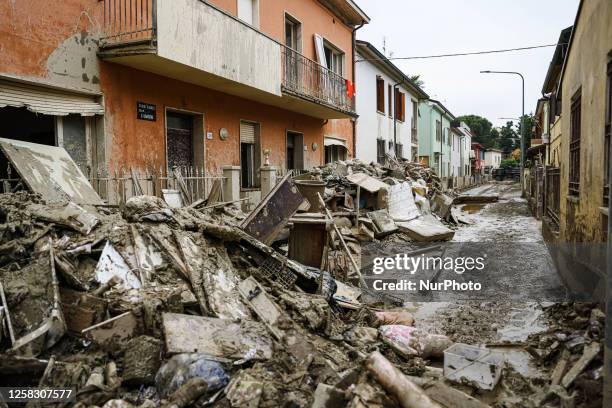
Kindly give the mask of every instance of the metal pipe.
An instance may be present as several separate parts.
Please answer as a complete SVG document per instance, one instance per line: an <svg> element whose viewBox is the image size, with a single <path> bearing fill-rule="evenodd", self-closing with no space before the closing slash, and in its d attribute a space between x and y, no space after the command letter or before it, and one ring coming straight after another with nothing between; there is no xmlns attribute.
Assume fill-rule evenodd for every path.
<svg viewBox="0 0 612 408"><path fill-rule="evenodd" d="M353 86L355 89L356 79L356 31L363 27L365 24L364 20L360 25L353 28L352 33L352 80ZM352 138L353 142L352 144L353 148L353 157L357 157L357 148L356 137L357 129L356 131L357 122L358 118L353 120ZM353 108L356 112L356 92L353 96L354 100ZM324 148L323 153L324 155Z"/></svg>

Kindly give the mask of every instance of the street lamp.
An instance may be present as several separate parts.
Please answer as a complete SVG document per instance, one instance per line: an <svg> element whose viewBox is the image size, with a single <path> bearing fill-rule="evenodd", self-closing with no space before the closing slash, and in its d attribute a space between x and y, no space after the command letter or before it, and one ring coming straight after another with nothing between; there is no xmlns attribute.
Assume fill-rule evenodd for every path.
<svg viewBox="0 0 612 408"><path fill-rule="evenodd" d="M522 74L518 72L510 71L498 71L484 70L479 73L490 74L508 74L517 75L521 77L522 83L522 104L521 127L521 140L520 147L521 155L520 160L521 182L523 184L524 165L524 161L525 125L524 123L525 107L524 78Z"/></svg>

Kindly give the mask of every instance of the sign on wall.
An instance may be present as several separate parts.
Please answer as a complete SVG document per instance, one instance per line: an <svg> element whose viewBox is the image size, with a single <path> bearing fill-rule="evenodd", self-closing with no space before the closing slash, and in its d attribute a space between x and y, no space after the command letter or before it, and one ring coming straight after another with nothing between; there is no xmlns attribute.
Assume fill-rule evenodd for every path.
<svg viewBox="0 0 612 408"><path fill-rule="evenodd" d="M151 121L156 121L156 105L137 101L137 119Z"/></svg>

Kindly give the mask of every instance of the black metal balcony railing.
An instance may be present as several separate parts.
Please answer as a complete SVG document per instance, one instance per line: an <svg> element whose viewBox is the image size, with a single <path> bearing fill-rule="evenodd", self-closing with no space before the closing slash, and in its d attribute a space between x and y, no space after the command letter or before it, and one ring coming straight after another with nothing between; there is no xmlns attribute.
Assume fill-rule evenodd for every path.
<svg viewBox="0 0 612 408"><path fill-rule="evenodd" d="M108 45L154 39L156 30L156 0L104 0L104 21L105 33L102 39L103 43Z"/></svg>
<svg viewBox="0 0 612 408"><path fill-rule="evenodd" d="M283 77L282 82L283 90L312 100L316 102L334 107L344 111L353 111L352 98L348 97L346 80L340 75L314 61L307 58L298 52L281 44L282 60L282 69Z"/></svg>

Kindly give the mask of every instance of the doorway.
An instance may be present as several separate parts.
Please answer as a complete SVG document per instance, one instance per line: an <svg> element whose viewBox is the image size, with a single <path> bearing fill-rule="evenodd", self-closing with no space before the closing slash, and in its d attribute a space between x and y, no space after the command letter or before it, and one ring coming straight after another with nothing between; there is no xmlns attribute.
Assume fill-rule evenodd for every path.
<svg viewBox="0 0 612 408"><path fill-rule="evenodd" d="M288 131L286 139L286 170L304 170L304 162L303 158L304 154L304 141L303 134L296 132Z"/></svg>
<svg viewBox="0 0 612 408"><path fill-rule="evenodd" d="M194 163L193 128L193 119L192 115L171 111L166 112L167 136L167 165L169 170L178 167L192 167Z"/></svg>

